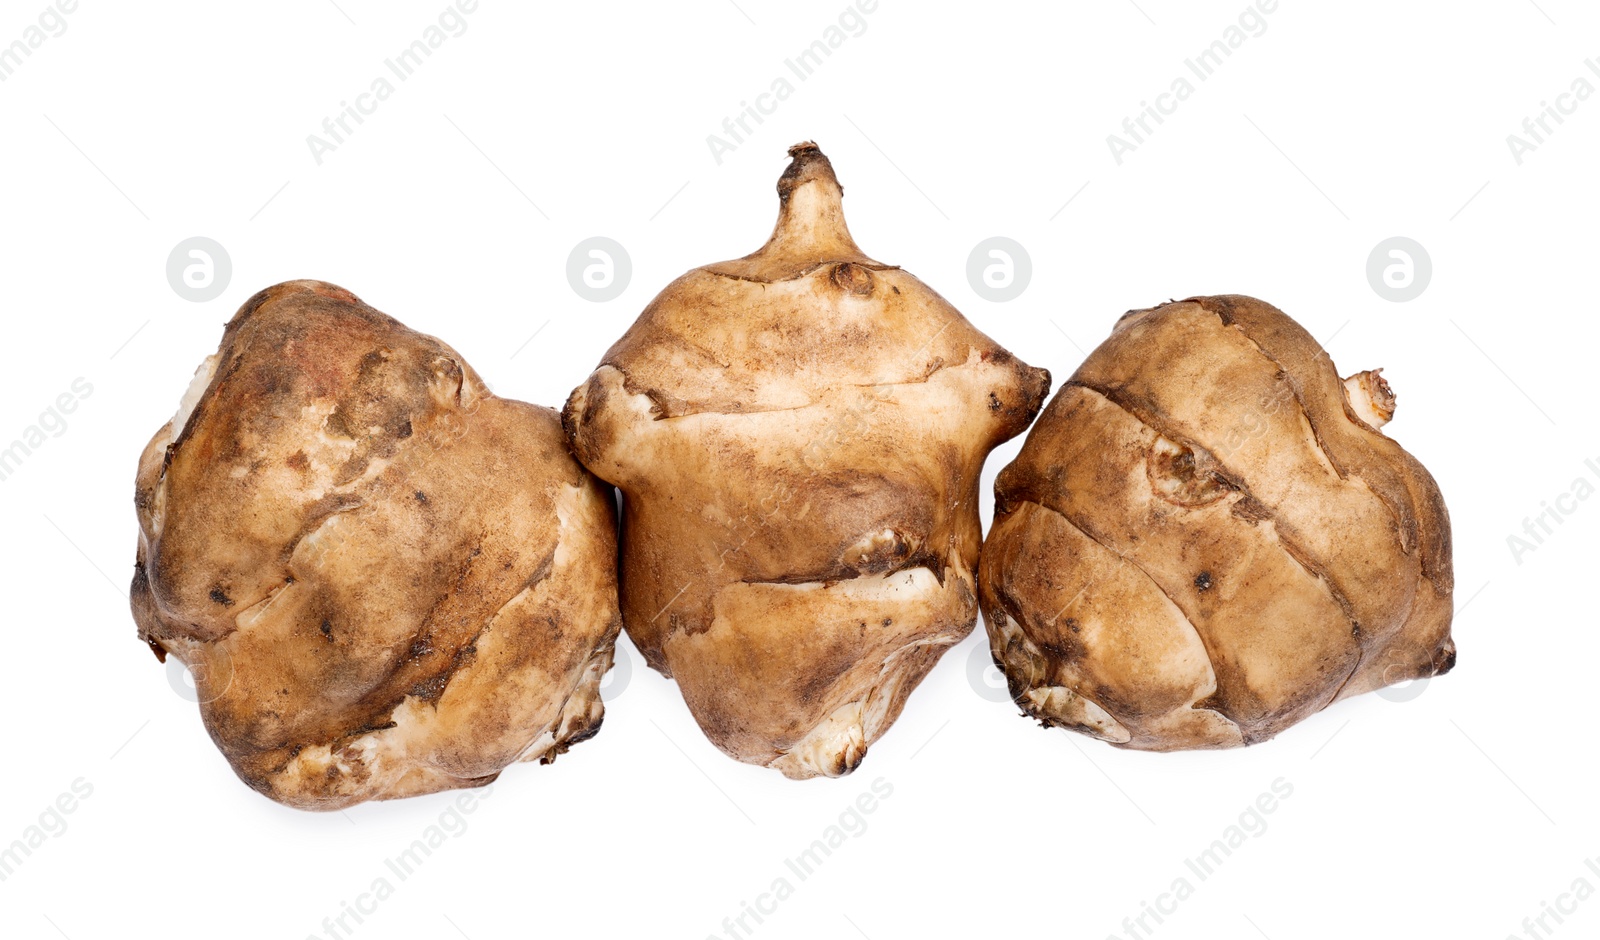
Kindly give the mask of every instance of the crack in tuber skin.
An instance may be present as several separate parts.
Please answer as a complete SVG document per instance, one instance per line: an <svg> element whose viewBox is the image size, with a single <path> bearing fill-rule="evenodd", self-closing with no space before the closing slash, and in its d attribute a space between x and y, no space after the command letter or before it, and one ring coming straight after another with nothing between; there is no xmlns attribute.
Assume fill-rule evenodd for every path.
<svg viewBox="0 0 1600 940"><path fill-rule="evenodd" d="M620 627L615 585L615 512L609 492L570 457L554 410L497 398L452 348L407 328L330 283L296 280L253 296L227 326L220 348L200 369L174 418L154 436L140 460L135 501L141 528L131 600L140 636L160 658L176 655L193 673L207 730L243 781L275 801L314 811L486 783L514 760L548 759L596 732L604 715L598 689Z"/></svg>
<svg viewBox="0 0 1600 940"><path fill-rule="evenodd" d="M996 519L983 548L979 587L994 656L1025 714L1132 748L1156 750L1235 746L1263 741L1336 700L1398 682L1441 674L1452 668L1450 522L1434 480L1416 460L1378 430L1393 414L1394 395L1376 370L1341 379L1316 341L1282 312L1250 297L1200 297L1128 313L1047 406L1016 459L996 480Z"/></svg>
<svg viewBox="0 0 1600 940"><path fill-rule="evenodd" d="M625 627L652 667L675 678L701 728L728 755L799 778L848 774L898 715L906 698L946 648L971 632L977 617L975 570L981 536L977 508L978 477L989 450L1026 429L1049 391L1049 373L1027 366L971 326L953 307L912 275L864 255L845 226L840 184L823 152L808 142L790 149L791 162L779 181L780 215L768 243L750 256L689 271L662 291L571 396L562 415L575 454L592 472L623 490L622 599Z"/></svg>

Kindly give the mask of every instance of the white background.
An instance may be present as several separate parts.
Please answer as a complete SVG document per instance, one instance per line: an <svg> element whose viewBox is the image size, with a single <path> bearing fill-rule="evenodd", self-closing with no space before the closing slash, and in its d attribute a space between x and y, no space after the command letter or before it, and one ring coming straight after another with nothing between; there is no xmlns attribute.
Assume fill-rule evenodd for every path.
<svg viewBox="0 0 1600 940"><path fill-rule="evenodd" d="M750 252L769 234L787 145L814 137L837 166L853 231L866 252L918 274L1004 345L1063 380L1124 310L1201 293L1253 293L1298 317L1347 372L1383 365L1401 400L1389 432L1432 469L1449 501L1455 531L1460 666L1406 702L1365 695L1245 751L1160 755L1127 752L1025 721L968 679L978 635L949 652L853 777L800 783L726 759L701 736L675 690L628 649L632 677L614 684L602 733L550 766L513 766L448 842L355 928L356 937L728 936L723 923L785 875L795 890L754 931L755 937L1128 936L1123 923L1185 875L1194 888L1154 937L1517 936L1580 877L1600 890L1594 754L1595 568L1600 500L1583 501L1542 546L1515 559L1506 539L1600 464L1594 399L1597 100L1585 101L1519 166L1505 140L1600 58L1600 13L1577 0L1416 3L1289 1L1120 166L1105 141L1239 17L1245 0L950 4L889 0L720 165L705 140L838 18L846 0L514 4L490 0L320 166L305 141L436 19L444 0L125 4L88 0L0 86L0 233L6 360L0 443L19 435L79 376L94 391L0 487L5 516L5 772L0 774L0 845L19 837L79 777L93 792L0 886L5 936L89 940L144 930L171 938L347 936L322 925L366 892L392 858L452 807L454 793L312 815L275 806L240 784L207 738L196 710L137 639L126 601L136 530L131 495L136 458L239 303L280 279L321 277L457 347L501 394L558 406L661 285L688 268ZM571 247L594 234L620 241L634 263L629 289L606 304L580 299L564 275ZM233 258L231 286L214 302L186 302L165 278L172 246L195 234L217 239ZM1433 258L1433 281L1416 301L1386 302L1364 273L1373 246L1394 234L1416 238ZM1027 246L1034 279L1014 302L983 302L966 281L967 253L994 234ZM1184 867L1280 777L1294 791L1219 871L1202 882ZM880 777L893 794L804 882L784 867ZM1600 934L1600 899L1569 900L1556 937ZM0 44L22 37L45 0L0 3ZM986 493L1019 440L990 460Z"/></svg>

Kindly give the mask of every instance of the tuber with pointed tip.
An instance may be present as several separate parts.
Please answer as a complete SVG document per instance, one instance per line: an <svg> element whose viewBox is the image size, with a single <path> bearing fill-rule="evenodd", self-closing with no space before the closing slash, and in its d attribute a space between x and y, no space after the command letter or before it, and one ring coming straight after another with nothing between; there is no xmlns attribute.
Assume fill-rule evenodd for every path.
<svg viewBox="0 0 1600 940"><path fill-rule="evenodd" d="M248 301L227 326L219 350L203 363L173 419L158 431L140 458L135 497L140 529L131 600L139 636L162 659L173 655L190 669L205 726L241 780L275 801L317 811L489 782L514 760L549 760L598 731L604 711L598 690L620 628L615 585L614 508L610 493L570 457L554 410L496 397L453 348L394 321L331 283L297 280L266 289Z"/></svg>
<svg viewBox="0 0 1600 940"><path fill-rule="evenodd" d="M1022 711L1048 726L1068 727L1123 747L1153 750L1230 747L1262 741L1341 698L1449 671L1454 664L1450 525L1440 490L1420 463L1380 430L1394 415L1395 395L1376 369L1341 380L1328 356L1307 332L1280 310L1250 297L1197 297L1126 314L1044 410L1015 461L997 477L995 522L984 544L979 584L992 653Z"/></svg>
<svg viewBox="0 0 1600 940"><path fill-rule="evenodd" d="M833 166L814 143L802 143L779 180L780 215L768 243L749 256L692 270L664 288L570 398L563 414L574 452L591 471L623 490L621 586L625 629L653 667L675 679L700 727L726 754L800 778L848 774L899 714L908 696L945 650L971 632L977 615L974 573L981 537L976 488L984 459L995 446L1025 430L1048 392L1049 374L1016 360L916 277L864 255L847 230Z"/></svg>

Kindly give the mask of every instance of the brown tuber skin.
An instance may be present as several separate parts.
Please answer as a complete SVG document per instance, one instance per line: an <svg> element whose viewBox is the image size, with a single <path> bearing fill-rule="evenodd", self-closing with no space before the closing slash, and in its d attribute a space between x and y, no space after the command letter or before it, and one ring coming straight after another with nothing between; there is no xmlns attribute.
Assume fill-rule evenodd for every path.
<svg viewBox="0 0 1600 940"><path fill-rule="evenodd" d="M780 216L769 242L751 256L690 271L663 290L568 401L563 418L579 460L623 491L622 598L625 628L653 667L676 679L702 730L728 755L799 778L848 774L898 715L911 691L947 648L970 633L978 616L973 573L981 540L977 488L983 461L992 448L1024 430L1048 394L1049 373L1027 366L978 331L941 297L908 273L865 256L850 237L841 208L842 189L822 152L809 142L790 149L793 160L779 181Z"/></svg>
<svg viewBox="0 0 1600 940"><path fill-rule="evenodd" d="M1339 699L1403 681L1443 674L1454 666L1450 527L1442 496L1426 469L1379 429L1394 413L1394 395L1376 370L1341 380L1315 340L1283 312L1246 296L1199 297L1126 314L1051 402L996 485L996 520L983 548L979 586L993 654L1022 710L1047 725L1071 728L1124 747L1152 750L1241 746L1264 740Z"/></svg>
<svg viewBox="0 0 1600 940"><path fill-rule="evenodd" d="M321 810L490 782L512 761L550 758L597 732L603 715L598 689L620 627L615 588L614 510L609 492L570 457L554 410L495 397L454 350L393 320L332 284L296 280L253 296L227 326L220 349L202 366L177 416L156 434L141 457L135 494L141 532L131 601L140 636L161 657L176 655L193 673L206 727L241 779L264 795L293 807Z"/></svg>

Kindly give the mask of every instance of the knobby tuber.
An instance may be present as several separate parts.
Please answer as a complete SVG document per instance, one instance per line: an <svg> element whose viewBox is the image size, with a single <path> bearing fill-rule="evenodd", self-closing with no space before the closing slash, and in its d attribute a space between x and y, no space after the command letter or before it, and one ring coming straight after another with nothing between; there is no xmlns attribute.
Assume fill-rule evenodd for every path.
<svg viewBox="0 0 1600 940"><path fill-rule="evenodd" d="M161 658L175 656L190 668L207 729L238 775L254 789L287 805L318 810L486 783L513 761L551 758L597 732L604 712L598 690L620 628L615 585L615 512L610 493L569 456L556 411L496 397L453 349L394 321L333 284L297 280L258 293L228 323L219 351L204 362L174 418L153 437L140 460L135 494L140 533L131 603L141 636Z"/></svg>
<svg viewBox="0 0 1600 940"><path fill-rule="evenodd" d="M1394 394L1376 370L1340 379L1330 359L1308 333L1280 310L1246 296L1201 297L1128 313L1051 401L996 485L996 519L983 548L979 584L992 652L1022 710L1045 724L1078 730L1123 747L1156 750L1237 746L1261 741L1341 698L1450 670L1454 663L1450 526L1440 491L1421 464L1379 429L1394 415Z"/></svg>
<svg viewBox="0 0 1600 940"><path fill-rule="evenodd" d="M676 679L690 709L709 738L730 756L799 778L846 775L894 720L911 692L946 649L970 633L978 616L973 574L981 541L977 487L984 459L995 446L1025 430L1048 392L1049 373L1024 364L979 331L939 295L904 270L871 259L856 246L844 222L840 187L829 161L813 143L791 147L792 161L779 180L780 213L770 240L752 255L692 270L662 290L569 400L563 417L576 454L592 472L623 490L622 601L625 628L653 667Z"/></svg>

